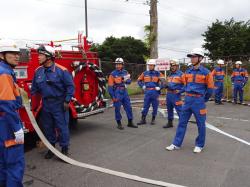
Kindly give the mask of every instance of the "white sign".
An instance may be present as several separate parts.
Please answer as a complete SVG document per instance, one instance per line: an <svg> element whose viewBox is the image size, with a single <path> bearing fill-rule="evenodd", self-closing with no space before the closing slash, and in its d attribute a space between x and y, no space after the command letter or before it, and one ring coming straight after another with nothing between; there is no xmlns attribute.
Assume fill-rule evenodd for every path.
<svg viewBox="0 0 250 187"><path fill-rule="evenodd" d="M166 71L170 70L170 60L166 59L156 59L156 68L155 69L159 71Z"/></svg>

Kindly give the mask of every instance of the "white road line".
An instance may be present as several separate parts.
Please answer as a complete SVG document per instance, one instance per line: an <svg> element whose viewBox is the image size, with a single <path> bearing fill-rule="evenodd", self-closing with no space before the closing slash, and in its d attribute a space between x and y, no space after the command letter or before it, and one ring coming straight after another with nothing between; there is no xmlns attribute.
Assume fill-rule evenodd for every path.
<svg viewBox="0 0 250 187"><path fill-rule="evenodd" d="M250 143L242 139L230 134L223 131L212 125L208 123L206 123L206 127L209 129L217 132L224 135L236 140L249 146L250 146Z"/></svg>
<svg viewBox="0 0 250 187"><path fill-rule="evenodd" d="M180 185L169 183L162 181L154 180L133 175L121 172L108 169L97 166L84 163L77 161L68 157L64 155L59 151L52 146L48 141L41 131L37 124L35 119L31 111L30 110L30 105L28 104L24 104L25 108L30 119L33 125L33 126L39 137L48 149L52 151L57 157L70 164L76 166L93 170L99 172L115 176L122 178L124 178L135 181L145 183L154 185L158 186L169 187L186 187Z"/></svg>
<svg viewBox="0 0 250 187"><path fill-rule="evenodd" d="M249 146L250 146L250 142L247 141L242 139L230 134L223 131L209 123L206 122L206 127L209 129L224 135L240 142ZM163 116L166 117L166 109L163 109L159 108L159 112L162 113ZM178 119L179 117L176 115L174 115L174 118Z"/></svg>
<svg viewBox="0 0 250 187"><path fill-rule="evenodd" d="M209 114L209 117L213 117L219 119L233 120L236 121L249 122L250 120L241 119L231 118L225 117L211 116Z"/></svg>

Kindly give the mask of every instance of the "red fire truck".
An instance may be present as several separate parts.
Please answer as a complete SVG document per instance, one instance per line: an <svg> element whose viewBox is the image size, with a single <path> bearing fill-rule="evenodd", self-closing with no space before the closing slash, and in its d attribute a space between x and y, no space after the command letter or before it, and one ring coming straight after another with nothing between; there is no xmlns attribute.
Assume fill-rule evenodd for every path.
<svg viewBox="0 0 250 187"><path fill-rule="evenodd" d="M71 50L64 50L57 46L56 47L54 41L47 45L50 45L56 48L56 56L55 63L56 63L65 67L71 72L74 80L75 86L75 93L74 97L70 103L70 125L76 125L77 119L84 118L88 116L100 113L104 111L106 107L106 102L104 98L105 89L106 85L106 81L104 76L100 68L100 62L97 53L90 51L91 43L87 41L86 37L82 36L82 34L78 34L78 45L72 46ZM31 85L35 70L39 67L38 56L37 50L34 48L28 48L26 49L21 49L21 57L19 65L15 68L15 72L18 80L18 85L25 90L28 94L29 100L31 97L30 93ZM24 108L19 111L26 133L30 134L34 133L34 130L30 120ZM38 122L41 108L41 98L37 97L34 99L32 99L31 108L36 105L37 110L32 112L33 113Z"/></svg>

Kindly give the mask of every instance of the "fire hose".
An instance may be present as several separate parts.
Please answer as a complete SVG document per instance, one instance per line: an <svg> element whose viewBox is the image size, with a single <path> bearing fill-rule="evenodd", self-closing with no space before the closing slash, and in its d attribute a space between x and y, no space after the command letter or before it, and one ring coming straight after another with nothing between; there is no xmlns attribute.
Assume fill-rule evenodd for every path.
<svg viewBox="0 0 250 187"><path fill-rule="evenodd" d="M59 158L65 162L75 166L93 170L99 172L127 179L140 182L154 185L158 186L169 187L185 187L178 185L164 182L141 177L138 176L125 173L104 168L98 166L92 165L85 163L80 162L70 158L71 157L66 156L63 154L50 144L40 129L32 112L30 106L27 94L24 90L21 90L21 94L23 99L23 105L34 128L39 137L46 147L50 150Z"/></svg>
<svg viewBox="0 0 250 187"><path fill-rule="evenodd" d="M78 73L85 68L89 68L90 70L94 72L98 80L98 94L93 102L86 106L79 103L76 98L74 98L72 99L75 106L77 112L79 113L83 113L92 111L99 107L104 98L104 96L106 89L106 81L105 77L103 73L98 66L92 63L80 62L76 63L73 63L72 65L74 69L72 72L73 79L75 77L77 73Z"/></svg>

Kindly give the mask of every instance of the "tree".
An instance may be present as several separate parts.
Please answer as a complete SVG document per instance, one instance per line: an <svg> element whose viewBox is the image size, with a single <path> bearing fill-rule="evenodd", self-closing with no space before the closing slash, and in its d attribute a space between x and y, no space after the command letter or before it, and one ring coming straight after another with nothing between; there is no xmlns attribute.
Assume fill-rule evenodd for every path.
<svg viewBox="0 0 250 187"><path fill-rule="evenodd" d="M240 56L249 56L250 54L250 21L245 22L241 21L235 21L233 18L228 21L224 21L224 23L218 20L215 21L217 22L212 23L212 26L209 26L207 31L202 35L205 39L204 38L205 44L202 46L209 51L208 55L211 59L215 60L219 58L224 58L228 57L233 60L238 60L236 59Z"/></svg>
<svg viewBox="0 0 250 187"><path fill-rule="evenodd" d="M101 45L99 44L94 45L92 49L98 52L99 58L104 61L113 61L118 57L122 57L125 61L126 62L133 63L137 63L141 64L145 63L145 57L146 59L149 55L149 51L144 42L142 41L129 36L127 37L116 38L112 36L107 38L106 38L104 42Z"/></svg>

